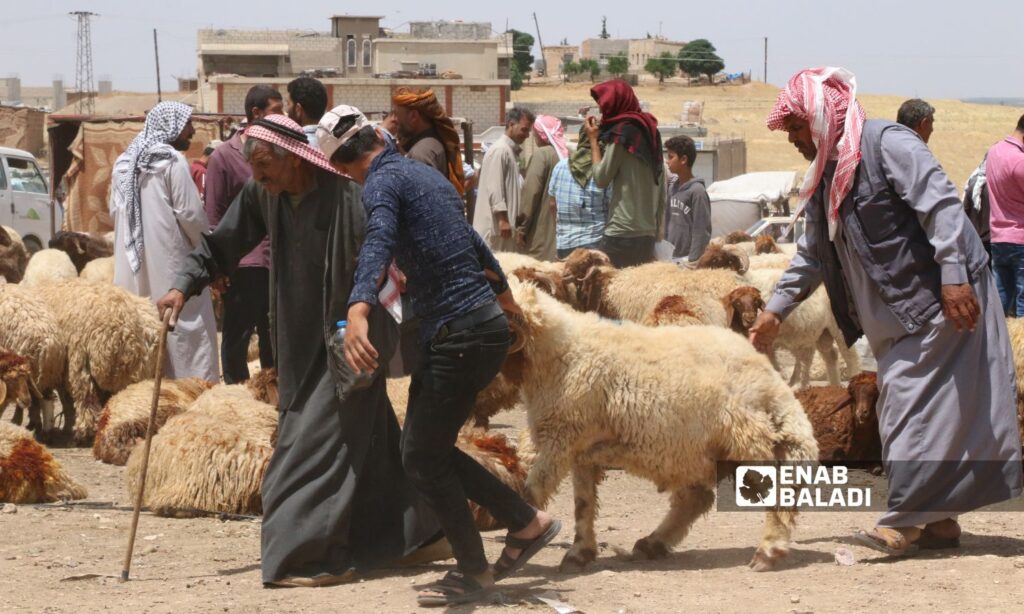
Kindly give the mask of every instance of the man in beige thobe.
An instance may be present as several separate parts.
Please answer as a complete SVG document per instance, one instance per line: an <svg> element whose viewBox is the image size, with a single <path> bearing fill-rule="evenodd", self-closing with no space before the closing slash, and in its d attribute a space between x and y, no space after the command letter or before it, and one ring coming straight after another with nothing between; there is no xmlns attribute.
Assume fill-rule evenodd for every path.
<svg viewBox="0 0 1024 614"><path fill-rule="evenodd" d="M523 109L512 109L507 113L505 134L493 144L484 156L479 175L479 189L473 219L474 228L493 251L514 252L516 248L512 224L520 213L520 202L521 178L518 162L522 144L530 134L535 117L530 111Z"/></svg>

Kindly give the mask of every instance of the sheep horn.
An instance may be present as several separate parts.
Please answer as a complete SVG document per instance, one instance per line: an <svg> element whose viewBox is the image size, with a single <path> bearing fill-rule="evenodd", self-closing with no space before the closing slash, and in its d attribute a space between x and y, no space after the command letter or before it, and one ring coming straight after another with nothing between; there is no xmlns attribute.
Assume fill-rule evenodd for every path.
<svg viewBox="0 0 1024 614"><path fill-rule="evenodd" d="M506 311L505 314L509 324L512 334L511 344L508 350L508 354L513 354L521 351L525 346L529 329L524 317L520 314Z"/></svg>
<svg viewBox="0 0 1024 614"><path fill-rule="evenodd" d="M749 256L744 249L733 244L725 245L721 248L728 253L734 254L740 261L740 269L736 272L741 275L745 274L749 270L750 264L750 260Z"/></svg>
<svg viewBox="0 0 1024 614"><path fill-rule="evenodd" d="M845 400L837 404L835 408L824 417L830 417L846 407L852 407L854 401L853 397L848 395Z"/></svg>

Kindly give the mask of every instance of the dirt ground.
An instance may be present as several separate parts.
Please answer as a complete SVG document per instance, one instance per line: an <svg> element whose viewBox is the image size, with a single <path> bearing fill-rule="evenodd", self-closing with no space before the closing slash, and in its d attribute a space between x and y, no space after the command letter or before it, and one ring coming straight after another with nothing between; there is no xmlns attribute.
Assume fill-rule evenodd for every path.
<svg viewBox="0 0 1024 614"><path fill-rule="evenodd" d="M1019 612L1024 601L1024 525L1018 512L979 512L961 518L965 533L962 549L954 554L926 553L911 559L895 560L851 544L848 537L855 529L871 526L874 513L808 513L801 517L790 558L780 571L755 574L746 567L759 538L763 518L759 513L714 511L696 523L690 536L666 560L634 563L621 554L657 525L668 504L650 483L613 471L600 489L601 509L596 527L602 547L598 560L580 574L560 573L556 568L572 538L572 485L566 481L550 509L566 522L561 536L518 575L505 583L490 604L457 608L462 612L556 611L534 599L545 594L585 612L856 612L860 611ZM130 583L118 582L132 513L123 485L124 469L97 463L87 449L61 449L53 451L74 477L88 487L91 506L19 506L16 513L0 513L0 612L322 612L415 612L415 587L437 578L448 569L444 564L376 573L349 585L316 589L263 589L259 580L259 521L223 521L213 518L178 520L142 514ZM524 415L510 413L498 416L498 428L513 436L524 423ZM848 548L857 557L854 566L839 566L833 561L837 548ZM500 553L499 533L488 533L484 541L492 561Z"/></svg>

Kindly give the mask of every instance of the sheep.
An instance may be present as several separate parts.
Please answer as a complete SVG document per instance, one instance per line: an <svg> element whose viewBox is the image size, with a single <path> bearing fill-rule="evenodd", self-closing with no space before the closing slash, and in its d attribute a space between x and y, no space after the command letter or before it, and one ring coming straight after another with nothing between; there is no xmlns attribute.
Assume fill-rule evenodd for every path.
<svg viewBox="0 0 1024 614"><path fill-rule="evenodd" d="M31 364L33 389L33 407L30 411L30 425L42 414L43 431L51 427L50 418L53 414L51 396L63 383L66 360L66 351L61 339L61 332L58 320L46 304L31 290L19 284L0 284L0 346L28 359Z"/></svg>
<svg viewBox="0 0 1024 614"><path fill-rule="evenodd" d="M570 284L565 283L565 279L561 273L540 270L530 267L522 267L512 270L510 274L519 280L532 283L544 289L544 291L553 296L560 301L567 303L571 300L570 294L571 288Z"/></svg>
<svg viewBox="0 0 1024 614"><path fill-rule="evenodd" d="M528 284L515 284L513 293L526 318L526 340L522 351L511 355L503 368L520 388L536 456L526 480L532 502L544 508L568 472L572 470L577 521L575 542L563 559L563 567L581 567L596 559L597 545L594 527L597 500L596 489L602 467L618 467L655 483L659 490L672 492L670 513L653 533L637 541L632 552L636 558L661 558L686 535L693 522L713 506L718 462L757 461L814 461L819 455L812 428L796 397L767 360L740 336L723 328L706 326L649 328L633 323L614 324L601 321L596 315L575 313ZM796 513L794 509L768 509L764 536L750 564L757 571L770 570L786 553Z"/></svg>
<svg viewBox="0 0 1024 614"><path fill-rule="evenodd" d="M864 461L878 463L881 459L881 447L876 406L879 396L877 374L872 372L862 372L851 379L846 388L827 386L806 388L795 393L811 422L818 445L820 462L849 461Z"/></svg>
<svg viewBox="0 0 1024 614"><path fill-rule="evenodd" d="M279 402L277 371L275 368L259 369L244 384L252 396L257 400L278 408Z"/></svg>
<svg viewBox="0 0 1024 614"><path fill-rule="evenodd" d="M1017 398L1017 408L1019 429L1022 442L1024 442L1024 318L1007 318L1006 321L1012 349L1016 374Z"/></svg>
<svg viewBox="0 0 1024 614"><path fill-rule="evenodd" d="M136 444L145 437L151 412L154 380L146 380L130 385L111 397L104 407L99 419L93 446L93 457L102 462L115 465L125 465ZM195 401L197 397L212 386L209 382L195 378L177 380L162 380L154 429L155 434L172 417L185 411Z"/></svg>
<svg viewBox="0 0 1024 614"><path fill-rule="evenodd" d="M581 278L595 266L600 266L613 267L610 258L603 252L595 249L577 248L565 259L563 266L563 274L571 278Z"/></svg>
<svg viewBox="0 0 1024 614"><path fill-rule="evenodd" d="M0 421L0 501L20 504L41 503L86 498L87 490L72 479L44 446L37 442L29 431L17 425Z"/></svg>
<svg viewBox="0 0 1024 614"><path fill-rule="evenodd" d="M781 253L772 253L768 254L756 255L750 258L750 269L787 269L791 263L792 255Z"/></svg>
<svg viewBox="0 0 1024 614"><path fill-rule="evenodd" d="M735 245L723 245L711 244L705 250L701 257L694 263L693 268L700 269L730 269L741 275L750 268L750 255Z"/></svg>
<svg viewBox="0 0 1024 614"><path fill-rule="evenodd" d="M859 358L846 347L843 337L833 316L827 294L823 288L818 288L792 311L782 323L775 345L792 353L797 360L790 381L791 386L799 383L799 388L807 388L810 380L810 366L816 349L821 353L826 365L829 384L837 387L840 382L836 345L838 344L851 376L859 372ZM747 281L765 296L771 296L784 271L777 269L757 269L749 271L746 276ZM778 369L778 363L773 351L772 360Z"/></svg>
<svg viewBox="0 0 1024 614"><path fill-rule="evenodd" d="M746 335L760 313L766 306L760 291L752 286L741 286L734 289L722 299L726 312L726 318L729 328L735 332Z"/></svg>
<svg viewBox="0 0 1024 614"><path fill-rule="evenodd" d="M27 408L30 413L29 430L39 431L42 425L38 415L32 415L33 397L31 390L35 387L32 381L32 366L30 361L25 357L4 349L0 349L0 417L8 404L13 403L16 407L13 420L15 424L21 424L23 411Z"/></svg>
<svg viewBox="0 0 1024 614"><path fill-rule="evenodd" d="M754 255L775 254L781 252L771 235L764 234L757 237L754 242Z"/></svg>
<svg viewBox="0 0 1024 614"><path fill-rule="evenodd" d="M48 242L48 247L66 252L76 269L76 275L80 274L90 261L100 258L113 257L113 243L104 236L62 230L56 233Z"/></svg>
<svg viewBox="0 0 1024 614"><path fill-rule="evenodd" d="M669 325L686 326L704 324L694 304L685 297L677 295L670 295L662 298L655 306L652 311L645 316L641 323L646 326L665 326Z"/></svg>
<svg viewBox="0 0 1024 614"><path fill-rule="evenodd" d="M278 420L278 409L252 398L251 394L243 385L220 385L206 391L184 412L169 418L153 439L143 503L160 516L185 517L213 513L262 514L260 487L273 450ZM128 492L133 501L137 496L144 446L136 446L129 456L126 476Z"/></svg>
<svg viewBox="0 0 1024 614"><path fill-rule="evenodd" d="M78 445L89 446L93 444L97 422L104 404L110 396L131 384L152 376L155 370L157 342L161 327L155 308L148 300L131 294L113 285L98 284L77 279L38 286L37 293L55 315L59 328L59 339L66 349L67 358L61 393L65 416L65 434L70 435L73 427L73 440Z"/></svg>
<svg viewBox="0 0 1024 614"><path fill-rule="evenodd" d="M722 241L725 244L754 243L754 239L752 236L744 231L737 230L729 233L723 237Z"/></svg>
<svg viewBox="0 0 1024 614"><path fill-rule="evenodd" d="M44 249L37 252L30 258L21 283L27 286L38 286L45 283L77 278L78 272L68 255L62 251L55 249Z"/></svg>
<svg viewBox="0 0 1024 614"><path fill-rule="evenodd" d="M563 269L563 262L550 262L537 260L527 255L511 252L495 252L494 255L503 272L507 273L522 268L530 268L540 271L561 273Z"/></svg>
<svg viewBox="0 0 1024 614"><path fill-rule="evenodd" d="M11 228L4 226L0 226L0 278L12 284L18 283L22 280L29 259L29 255L19 234Z"/></svg>
<svg viewBox="0 0 1024 614"><path fill-rule="evenodd" d="M98 258L87 263L82 269L79 275L81 279L89 281L107 283L113 283L114 277L114 261L113 257L107 257L103 258Z"/></svg>

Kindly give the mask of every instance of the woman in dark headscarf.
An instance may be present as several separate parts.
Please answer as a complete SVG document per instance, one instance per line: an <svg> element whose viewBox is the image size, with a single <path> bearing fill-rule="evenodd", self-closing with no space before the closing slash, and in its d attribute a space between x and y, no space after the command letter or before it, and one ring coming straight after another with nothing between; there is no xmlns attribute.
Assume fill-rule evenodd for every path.
<svg viewBox="0 0 1024 614"><path fill-rule="evenodd" d="M643 111L631 87L624 80L612 80L597 85L590 90L601 111L601 120L591 117L587 119L585 126L593 154L593 177L599 187L613 186L610 207L610 215L601 246L616 267L634 266L654 260L654 244L661 234L666 200L661 136L654 116ZM605 146L603 153L600 144Z"/></svg>

